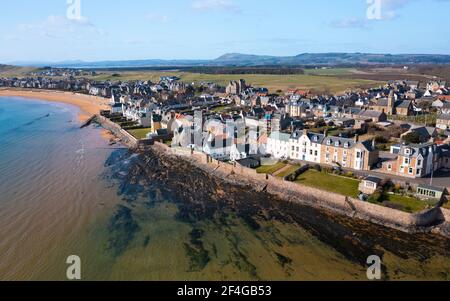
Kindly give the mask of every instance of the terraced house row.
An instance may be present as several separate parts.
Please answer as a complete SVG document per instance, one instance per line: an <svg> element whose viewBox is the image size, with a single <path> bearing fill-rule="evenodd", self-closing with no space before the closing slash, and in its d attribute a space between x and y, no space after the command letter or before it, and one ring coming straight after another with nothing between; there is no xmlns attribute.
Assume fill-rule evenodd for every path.
<svg viewBox="0 0 450 301"><path fill-rule="evenodd" d="M338 166L359 171L375 171L408 178L420 178L425 177L437 170L443 168L450 169L450 148L447 144L439 146L434 143L430 143L403 145L398 145L391 147L391 152L381 152L376 149L374 140L359 141L358 136L352 139L331 136L311 132L304 130L302 131L296 131L292 134L277 132L273 132L267 140L267 152L272 155L275 159L304 161L323 165Z"/></svg>
<svg viewBox="0 0 450 301"><path fill-rule="evenodd" d="M358 138L352 139L331 136L305 131L295 131L292 135L278 132L273 132L268 139L267 144L267 150L275 159L289 159L305 161L319 164L336 165L357 170L371 170L378 160L378 151L376 150L374 141L368 141L360 142Z"/></svg>

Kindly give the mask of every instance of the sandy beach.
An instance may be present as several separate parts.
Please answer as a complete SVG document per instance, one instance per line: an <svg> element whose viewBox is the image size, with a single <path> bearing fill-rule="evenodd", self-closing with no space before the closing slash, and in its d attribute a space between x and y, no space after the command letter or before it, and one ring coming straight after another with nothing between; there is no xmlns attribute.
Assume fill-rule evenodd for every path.
<svg viewBox="0 0 450 301"><path fill-rule="evenodd" d="M47 90L23 89L17 89L7 88L5 89L0 89L0 96L4 96L19 97L44 100L48 101L68 104L76 106L80 109L79 118L81 122L100 112L100 110L108 110L108 99L87 95L68 92Z"/></svg>

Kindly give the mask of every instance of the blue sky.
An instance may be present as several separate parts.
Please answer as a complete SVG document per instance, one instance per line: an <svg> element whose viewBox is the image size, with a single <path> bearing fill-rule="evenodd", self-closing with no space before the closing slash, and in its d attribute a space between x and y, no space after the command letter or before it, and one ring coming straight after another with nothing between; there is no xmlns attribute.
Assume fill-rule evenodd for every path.
<svg viewBox="0 0 450 301"><path fill-rule="evenodd" d="M67 19L68 0L17 0L3 2L0 23L0 62L84 60L88 61L155 58L166 59L210 59L231 52L288 56L308 52L359 52L382 53L425 53L450 54L450 28L448 24L449 0L381 0L381 18L374 20L367 19L368 0L273 0L168 0L164 1L148 0L81 0L81 19Z"/></svg>

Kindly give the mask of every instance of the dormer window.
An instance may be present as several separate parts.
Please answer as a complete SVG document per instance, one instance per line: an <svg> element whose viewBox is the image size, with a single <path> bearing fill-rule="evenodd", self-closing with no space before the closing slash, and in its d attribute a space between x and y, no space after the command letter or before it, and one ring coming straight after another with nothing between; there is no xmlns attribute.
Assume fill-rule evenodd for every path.
<svg viewBox="0 0 450 301"><path fill-rule="evenodd" d="M328 141L327 139L327 145L331 145L332 140L331 142L330 138Z"/></svg>
<svg viewBox="0 0 450 301"><path fill-rule="evenodd" d="M405 154L409 156L410 154L411 156L411 149L407 148L405 151Z"/></svg>
<svg viewBox="0 0 450 301"><path fill-rule="evenodd" d="M318 141L318 137L316 136L315 135L313 139L316 143Z"/></svg>
<svg viewBox="0 0 450 301"><path fill-rule="evenodd" d="M336 147L339 147L340 146L340 142L338 141L336 141L335 144Z"/></svg>
<svg viewBox="0 0 450 301"><path fill-rule="evenodd" d="M345 148L349 148L349 143L347 141L344 145Z"/></svg>

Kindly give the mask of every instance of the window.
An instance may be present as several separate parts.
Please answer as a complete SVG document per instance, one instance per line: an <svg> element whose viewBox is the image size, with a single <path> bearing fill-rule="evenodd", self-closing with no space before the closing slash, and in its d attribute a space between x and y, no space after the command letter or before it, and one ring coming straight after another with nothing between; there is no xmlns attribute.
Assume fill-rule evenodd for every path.
<svg viewBox="0 0 450 301"><path fill-rule="evenodd" d="M318 151L316 149L315 154L315 156L318 156Z"/></svg>
<svg viewBox="0 0 450 301"><path fill-rule="evenodd" d="M406 155L410 155L411 154L411 150L410 149L406 149L405 152Z"/></svg>
<svg viewBox="0 0 450 301"><path fill-rule="evenodd" d="M404 160L404 164L407 165L409 165L411 161L409 158L405 158Z"/></svg>
<svg viewBox="0 0 450 301"><path fill-rule="evenodd" d="M369 188L374 188L375 186L373 182L366 181L366 185L365 186Z"/></svg>
<svg viewBox="0 0 450 301"><path fill-rule="evenodd" d="M420 166L422 165L422 160L418 160L418 164L417 162L418 166Z"/></svg>
<svg viewBox="0 0 450 301"><path fill-rule="evenodd" d="M390 172L392 169L392 164L388 164L387 168Z"/></svg>
<svg viewBox="0 0 450 301"><path fill-rule="evenodd" d="M409 168L409 174L411 174L412 176L413 172L413 168Z"/></svg>

